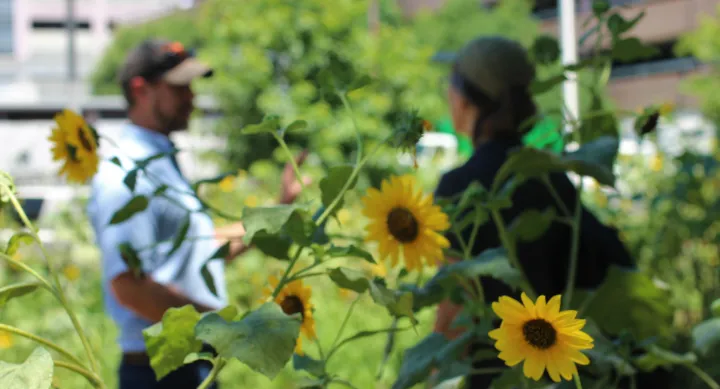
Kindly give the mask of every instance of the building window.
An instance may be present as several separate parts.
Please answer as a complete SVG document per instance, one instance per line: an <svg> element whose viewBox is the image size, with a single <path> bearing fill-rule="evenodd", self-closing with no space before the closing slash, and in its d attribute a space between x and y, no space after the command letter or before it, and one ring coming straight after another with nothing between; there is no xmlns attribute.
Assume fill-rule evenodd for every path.
<svg viewBox="0 0 720 389"><path fill-rule="evenodd" d="M12 0L0 0L0 54L7 54L13 52L13 7Z"/></svg>

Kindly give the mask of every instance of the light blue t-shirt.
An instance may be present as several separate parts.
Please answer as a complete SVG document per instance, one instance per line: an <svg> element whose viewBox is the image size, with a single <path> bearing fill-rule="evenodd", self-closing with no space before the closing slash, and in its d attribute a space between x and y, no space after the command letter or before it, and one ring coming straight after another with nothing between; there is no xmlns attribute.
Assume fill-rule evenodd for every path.
<svg viewBox="0 0 720 389"><path fill-rule="evenodd" d="M227 306L227 294L224 277L224 260L212 260L207 267L213 277L218 296L213 295L204 282L201 273L201 267L220 247L213 238L215 231L212 219L205 212L196 212L202 207L197 199L188 193L192 193L192 188L175 166L171 157L167 156L152 161L147 165L148 175L138 173L134 194L123 182L127 172L135 166L133 160L138 161L160 153L170 152L175 147L167 136L128 123L124 128L114 147L107 141L103 148L113 148L104 153L98 172L92 181L88 211L102 259L102 281L106 308L120 330L119 343L122 350L128 352L145 351L145 346L142 331L153 323L140 317L130 310L119 304L110 288L110 280L129 269L121 257L117 246L128 241L139 254L145 273L158 283L172 286L192 300L216 309ZM135 195L145 195L151 198L149 206L142 212L119 224L109 225L112 215L127 203ZM189 216L190 222L186 239L175 252L168 256L175 238ZM163 184L169 187L163 192L167 198L151 196ZM122 164L122 168L110 161L116 156Z"/></svg>

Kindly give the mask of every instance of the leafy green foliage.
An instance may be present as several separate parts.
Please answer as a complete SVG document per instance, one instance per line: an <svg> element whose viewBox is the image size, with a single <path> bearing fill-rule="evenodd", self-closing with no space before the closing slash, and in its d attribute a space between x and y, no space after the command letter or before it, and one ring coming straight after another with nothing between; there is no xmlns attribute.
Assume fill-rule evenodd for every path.
<svg viewBox="0 0 720 389"><path fill-rule="evenodd" d="M29 245L35 243L35 238L30 234L26 232L16 232L10 239L5 250L5 253L10 256L13 256L22 245Z"/></svg>
<svg viewBox="0 0 720 389"><path fill-rule="evenodd" d="M219 356L226 358L235 358L247 365L254 370L272 379L276 376L291 358L300 329L300 317L286 315L276 303L267 303L251 312L239 321L228 322L218 314L209 314L200 320L195 329L196 337L214 347Z"/></svg>
<svg viewBox="0 0 720 389"><path fill-rule="evenodd" d="M189 354L200 352L203 343L195 337L195 327L202 316L190 305L179 308L170 308L163 316L162 322L156 324L144 330L143 334L150 359L150 363L158 380L185 364L185 359Z"/></svg>
<svg viewBox="0 0 720 389"><path fill-rule="evenodd" d="M549 208L543 211L531 209L519 215L512 223L509 229L509 232L522 241L527 241L531 242L540 238L550 226L556 216L555 212L553 208Z"/></svg>
<svg viewBox="0 0 720 389"><path fill-rule="evenodd" d="M14 298L23 296L33 292L39 287L43 285L38 282L23 282L0 287L0 309L8 301Z"/></svg>
<svg viewBox="0 0 720 389"><path fill-rule="evenodd" d="M49 388L52 382L53 372L53 360L49 352L45 349L37 346L22 364L13 364L0 361L0 382L5 389L45 389Z"/></svg>
<svg viewBox="0 0 720 389"><path fill-rule="evenodd" d="M123 222L129 219L136 214L145 210L149 204L149 199L145 196L141 195L137 195L132 198L120 209L114 213L110 221L110 224L118 224Z"/></svg>

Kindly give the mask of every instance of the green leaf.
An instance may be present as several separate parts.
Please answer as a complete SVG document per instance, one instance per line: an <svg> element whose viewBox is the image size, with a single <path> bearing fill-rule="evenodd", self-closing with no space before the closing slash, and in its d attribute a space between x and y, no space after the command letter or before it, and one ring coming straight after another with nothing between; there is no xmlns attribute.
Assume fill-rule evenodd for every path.
<svg viewBox="0 0 720 389"><path fill-rule="evenodd" d="M711 351L716 350L719 345L720 347L720 318L713 318L700 323L693 328L692 333L692 337L694 346L694 350L700 354L700 356L707 356Z"/></svg>
<svg viewBox="0 0 720 389"><path fill-rule="evenodd" d="M142 263L137 251L133 248L129 242L124 242L118 245L118 249L124 262L133 273L136 278L141 278L144 274L142 267Z"/></svg>
<svg viewBox="0 0 720 389"><path fill-rule="evenodd" d="M370 282L363 272L357 270L345 268L334 268L329 271L329 278L340 288L352 290L358 293L364 293L369 287Z"/></svg>
<svg viewBox="0 0 720 389"><path fill-rule="evenodd" d="M716 299L711 305L710 307L710 311L713 316L713 317L717 317L720 318L720 299Z"/></svg>
<svg viewBox="0 0 720 389"><path fill-rule="evenodd" d="M225 173L214 177L203 179L196 181L192 184L193 190L197 191L200 186L204 184L216 184L220 182L226 178L230 176L234 176L236 174L230 173Z"/></svg>
<svg viewBox="0 0 720 389"><path fill-rule="evenodd" d="M237 317L239 312L238 311L237 307L233 305L229 305L217 311L218 315L227 321L232 321Z"/></svg>
<svg viewBox="0 0 720 389"><path fill-rule="evenodd" d="M170 256L177 251L184 241L186 237L190 227L191 220L191 216L189 213L185 218L178 233L175 235L172 247L166 256Z"/></svg>
<svg viewBox="0 0 720 389"><path fill-rule="evenodd" d="M593 14L597 17L599 18L601 17L609 11L611 7L609 0L593 0L592 5Z"/></svg>
<svg viewBox="0 0 720 389"><path fill-rule="evenodd" d="M595 322L591 319L586 319L586 324L582 330L594 339L594 348L582 351L591 359L591 366L601 370L602 375L619 374L625 376L630 376L636 374L636 370L633 366L631 362L622 357L617 349L622 346L617 346L605 336Z"/></svg>
<svg viewBox="0 0 720 389"><path fill-rule="evenodd" d="M137 179L138 169L132 169L131 171L127 173L123 181L126 187L132 192L134 192L136 184Z"/></svg>
<svg viewBox="0 0 720 389"><path fill-rule="evenodd" d="M660 114L658 109L645 109L643 113L637 116L634 123L634 128L636 132L639 136L643 136L656 130L660 118Z"/></svg>
<svg viewBox="0 0 720 389"><path fill-rule="evenodd" d="M247 207L244 209L242 219L243 225L246 231L245 235L243 239L246 244L252 243L255 235L260 231L264 231L269 234L275 234L279 233L293 213L298 207L290 205L278 205L269 207L255 207L251 208Z"/></svg>
<svg viewBox="0 0 720 389"><path fill-rule="evenodd" d="M597 86L591 88L591 101L587 116L582 118L582 122L578 131L581 135L583 145L605 137L617 138L619 135L618 124L614 112L610 109L606 108L601 91L605 86ZM609 70L609 67L604 68Z"/></svg>
<svg viewBox="0 0 720 389"><path fill-rule="evenodd" d="M354 245L350 245L349 247L343 247L333 246L328 249L325 254L330 257L334 258L345 257L354 257L363 259L368 262L375 264L376 262L370 253Z"/></svg>
<svg viewBox="0 0 720 389"><path fill-rule="evenodd" d="M4 389L49 389L52 383L54 362L49 352L45 349L37 346L22 364L13 364L0 361L0 386Z"/></svg>
<svg viewBox="0 0 720 389"><path fill-rule="evenodd" d="M157 379L161 379L178 368L185 364L186 357L192 353L198 353L202 348L202 342L195 337L195 327L202 317L191 304L178 308L169 308L163 316L162 321L142 331L150 359L150 363L156 375Z"/></svg>
<svg viewBox="0 0 720 389"><path fill-rule="evenodd" d="M137 213L141 212L146 209L149 204L149 201L147 197L141 195L137 195L127 202L121 209L116 212L111 219L110 223L111 225L121 223L129 219Z"/></svg>
<svg viewBox="0 0 720 389"><path fill-rule="evenodd" d="M25 282L23 283L18 283L4 286L0 288L0 308L5 305L6 302L14 298L23 296L32 292L42 285L41 283L37 282Z"/></svg>
<svg viewBox="0 0 720 389"><path fill-rule="evenodd" d="M272 379L282 370L292 355L300 329L301 320L300 315L287 316L277 304L270 302L251 312L240 321L228 322L216 314L211 314L201 319L197 325L195 331L197 338L211 345L217 352L219 356L226 358L236 358L254 370Z"/></svg>
<svg viewBox="0 0 720 389"><path fill-rule="evenodd" d="M280 127L280 118L275 115L267 115L261 123L247 126L242 129L240 132L247 135L251 134L270 133L275 133Z"/></svg>
<svg viewBox="0 0 720 389"><path fill-rule="evenodd" d="M173 151L167 152L163 152L155 154L141 160L137 161L136 160L136 165L141 169L146 167L146 166L150 164L150 162L163 158L167 156L172 156L178 153L179 150L175 149L171 150Z"/></svg>
<svg viewBox="0 0 720 389"><path fill-rule="evenodd" d="M524 387L527 382L523 374L522 365L517 365L514 367L505 369L498 378L494 379L491 384L490 389L513 389L517 388Z"/></svg>
<svg viewBox="0 0 720 389"><path fill-rule="evenodd" d="M10 239L6 248L5 252L7 255L12 257L23 244L28 245L34 243L35 239L30 233L24 232L16 232Z"/></svg>
<svg viewBox="0 0 720 389"><path fill-rule="evenodd" d="M338 195L352 173L353 169L352 165L339 165L330 168L326 176L318 183L321 191L321 196L322 202L325 207L329 207ZM347 189L353 189L357 182L357 178L356 177ZM342 199L338 203L336 209L332 210L332 212L342 207L343 202Z"/></svg>
<svg viewBox="0 0 720 389"><path fill-rule="evenodd" d="M537 95L542 94L549 91L566 80L565 74L559 74L543 80L535 80L531 85L530 89L532 94Z"/></svg>
<svg viewBox="0 0 720 389"><path fill-rule="evenodd" d="M522 241L531 242L540 238L547 230L551 225L556 216L555 209L549 206L546 210L542 211L535 209L531 209L522 213L515 218L509 228L509 232Z"/></svg>
<svg viewBox="0 0 720 389"><path fill-rule="evenodd" d="M316 377L323 377L325 374L325 367L323 361L317 360L305 355L293 354L293 365L295 370L304 370Z"/></svg>
<svg viewBox="0 0 720 389"><path fill-rule="evenodd" d="M611 137L602 137L594 141L586 144L574 152L561 157L551 152L534 148L524 147L512 152L496 176L493 186L495 188L513 174L520 174L526 177L537 177L553 172L559 172L572 171L582 176L594 177L600 184L614 186L615 178L611 167L619 144L617 138Z"/></svg>
<svg viewBox="0 0 720 389"><path fill-rule="evenodd" d="M269 234L264 231L257 232L253 239L252 244L266 255L282 260L289 260L289 250L292 245L292 241L288 237L283 237L278 234Z"/></svg>
<svg viewBox="0 0 720 389"><path fill-rule="evenodd" d="M300 210L296 210L290 217L284 226L284 230L291 239L297 244L304 246L310 246L313 242L313 234L315 231L316 226L309 214Z"/></svg>
<svg viewBox="0 0 720 389"><path fill-rule="evenodd" d="M205 262L201 268L201 275L205 284L209 290L213 295L218 296L218 293L213 276L208 268L209 261Z"/></svg>
<svg viewBox="0 0 720 389"><path fill-rule="evenodd" d="M224 244L216 250L208 260L208 261L217 259L222 260L223 260L227 259L230 253L230 242L227 242Z"/></svg>
<svg viewBox="0 0 720 389"><path fill-rule="evenodd" d="M371 84L372 80L370 76L366 75L362 75L354 80L353 81L350 85L347 91L348 92L354 91L355 90L360 89Z"/></svg>
<svg viewBox="0 0 720 389"><path fill-rule="evenodd" d="M659 54L659 50L654 47L646 45L637 38L626 38L615 41L612 48L612 57L618 61L628 63L651 58Z"/></svg>
<svg viewBox="0 0 720 389"><path fill-rule="evenodd" d="M435 364L435 359L437 352L443 348L448 343L444 336L438 333L432 333L413 347L407 350L404 354L402 364L396 382L393 384L392 389L407 389L426 380Z"/></svg>
<svg viewBox="0 0 720 389"><path fill-rule="evenodd" d="M661 348L656 345L650 345L646 353L634 359L634 364L641 370L649 372L661 367L664 368L668 368L677 365L691 365L697 363L697 357L694 353L690 352L683 354L678 354Z"/></svg>
<svg viewBox="0 0 720 389"><path fill-rule="evenodd" d="M206 352L195 352L188 354L185 358L182 364L189 364L193 363L197 361L203 360L207 361L212 362L214 361L214 357L212 353Z"/></svg>
<svg viewBox="0 0 720 389"><path fill-rule="evenodd" d="M119 167L122 167L122 164L120 160L116 155L115 157L111 158L110 161L112 163Z"/></svg>
<svg viewBox="0 0 720 389"><path fill-rule="evenodd" d="M454 263L449 265L443 266L433 278L427 284L437 284L448 290L456 285L458 276L469 279L476 278L483 276L490 277L504 282L510 286L518 288L522 282L522 277L519 271L511 266L508 259L507 252L504 248L495 248L485 250L475 258Z"/></svg>
<svg viewBox="0 0 720 389"><path fill-rule="evenodd" d="M610 31L615 38L633 28L644 16L644 10L634 18L629 21L625 20L620 14L615 13L610 16L607 21L607 26Z"/></svg>
<svg viewBox="0 0 720 389"><path fill-rule="evenodd" d="M168 185L164 184L162 184L156 188L153 194L153 196L159 196L163 195L169 188Z"/></svg>
<svg viewBox="0 0 720 389"><path fill-rule="evenodd" d="M286 127L285 132L294 132L301 131L307 128L309 126L308 125L307 121L303 120L296 120Z"/></svg>
<svg viewBox="0 0 720 389"><path fill-rule="evenodd" d="M561 52L557 39L549 35L542 35L536 38L530 51L536 63L543 65L550 65L558 61Z"/></svg>
<svg viewBox="0 0 720 389"><path fill-rule="evenodd" d="M408 317L414 325L418 323L414 316L413 307L413 294L409 292L398 291L389 289L382 283L377 280L369 283L370 294L374 301L378 304L386 307L391 314L396 317Z"/></svg>
<svg viewBox="0 0 720 389"><path fill-rule="evenodd" d="M644 274L635 270L629 270L613 265L609 270L604 282L597 290L594 297L587 306L585 316L593 319L602 330L612 335L617 335L624 331L628 331L637 339L641 340L653 337L668 338L672 332L673 308L666 303L670 300L669 292L663 290L658 287ZM619 300L623 304L618 304Z"/></svg>

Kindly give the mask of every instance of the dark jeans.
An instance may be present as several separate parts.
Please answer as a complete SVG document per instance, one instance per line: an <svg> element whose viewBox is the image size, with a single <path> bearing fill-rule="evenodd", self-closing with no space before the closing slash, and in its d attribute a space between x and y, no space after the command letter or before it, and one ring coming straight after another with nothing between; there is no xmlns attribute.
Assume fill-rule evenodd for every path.
<svg viewBox="0 0 720 389"><path fill-rule="evenodd" d="M136 365L123 362L120 366L119 371L120 384L118 389L196 389L209 374L212 366L208 361L198 361L197 362L183 366L164 377L158 382L152 369L149 365ZM213 389L219 389L216 382L208 388Z"/></svg>

